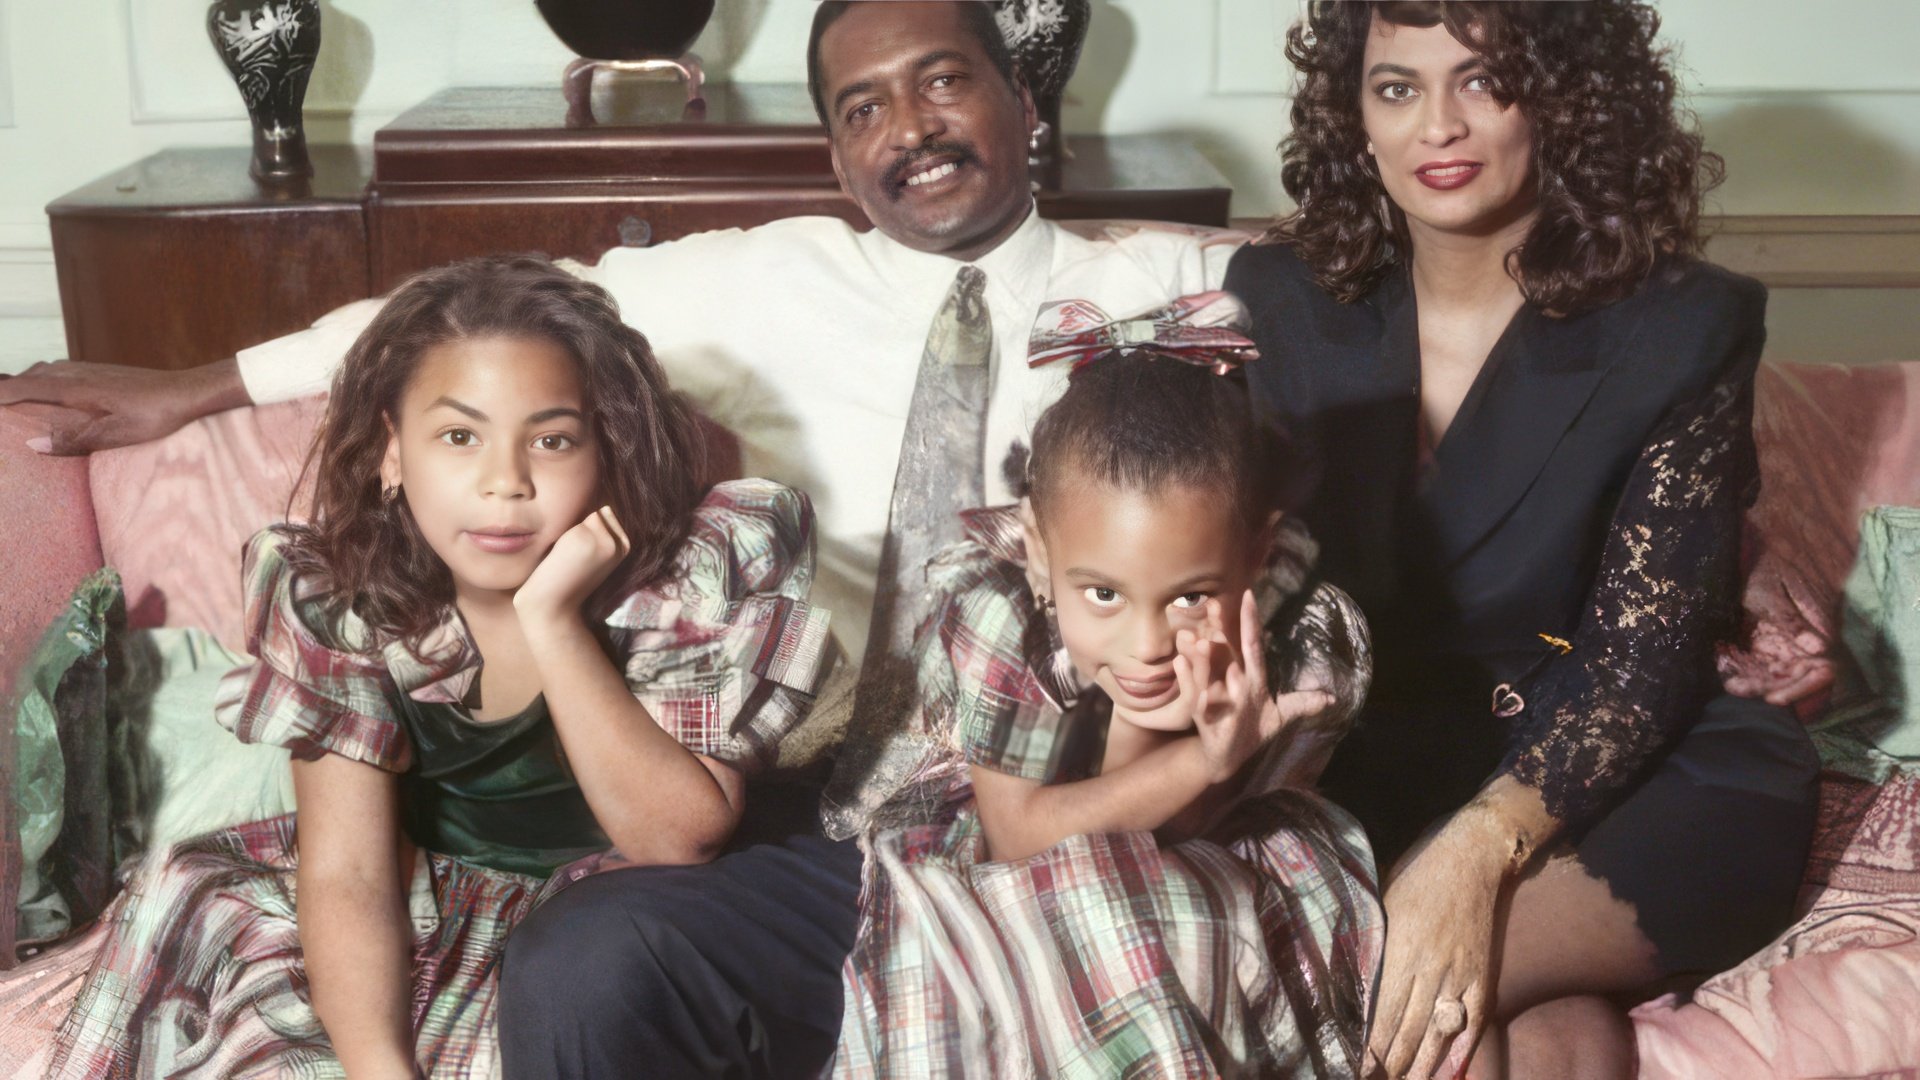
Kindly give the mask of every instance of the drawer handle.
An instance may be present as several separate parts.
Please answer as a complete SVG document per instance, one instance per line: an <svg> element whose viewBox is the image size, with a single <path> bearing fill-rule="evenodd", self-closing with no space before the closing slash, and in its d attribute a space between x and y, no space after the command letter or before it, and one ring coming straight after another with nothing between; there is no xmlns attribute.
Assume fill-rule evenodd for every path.
<svg viewBox="0 0 1920 1080"><path fill-rule="evenodd" d="M626 247L645 247L650 244L652 237L652 228L649 222L639 217L630 215L621 220L617 228L621 244Z"/></svg>

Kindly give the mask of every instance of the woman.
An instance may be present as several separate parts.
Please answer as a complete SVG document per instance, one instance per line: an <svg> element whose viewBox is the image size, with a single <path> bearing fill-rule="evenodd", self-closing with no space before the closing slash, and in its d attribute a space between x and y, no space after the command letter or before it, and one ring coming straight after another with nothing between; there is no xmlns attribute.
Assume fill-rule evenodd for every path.
<svg viewBox="0 0 1920 1080"><path fill-rule="evenodd" d="M1764 338L1764 289L1700 261L1699 202L1722 168L1681 119L1653 11L1633 0L1579 3L1315 3L1289 37L1288 55L1303 73L1282 178L1300 209L1235 258L1227 285L1249 302L1263 355L1255 390L1319 465L1319 485L1303 516L1324 547L1322 571L1357 598L1375 628L1378 667L1373 701L1324 776L1326 792L1366 824L1387 877L1388 942L1368 1050L1386 1074L1427 1076L1472 1058L1471 1076L1631 1075L1632 1032L1617 1004L1725 968L1766 942L1788 919L1811 832L1816 762L1804 734L1784 708L1718 694L1713 647L1736 627L1740 517L1758 481L1750 428L1752 378Z"/></svg>

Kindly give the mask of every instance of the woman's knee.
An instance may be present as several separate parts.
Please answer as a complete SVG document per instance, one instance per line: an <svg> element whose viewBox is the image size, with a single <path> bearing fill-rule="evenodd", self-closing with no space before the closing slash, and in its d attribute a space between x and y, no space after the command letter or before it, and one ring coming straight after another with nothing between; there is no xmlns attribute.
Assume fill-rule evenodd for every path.
<svg viewBox="0 0 1920 1080"><path fill-rule="evenodd" d="M1625 1080L1635 1074L1637 1056L1631 1023L1624 1011L1602 996L1583 995L1553 999L1522 1012L1483 1040L1467 1072L1471 1080L1497 1080L1507 1077L1547 1080Z"/></svg>

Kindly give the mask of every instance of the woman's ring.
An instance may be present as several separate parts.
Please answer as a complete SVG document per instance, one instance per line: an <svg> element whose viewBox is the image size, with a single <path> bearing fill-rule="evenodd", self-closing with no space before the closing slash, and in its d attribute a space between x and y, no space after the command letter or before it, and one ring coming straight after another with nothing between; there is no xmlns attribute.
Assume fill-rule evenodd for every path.
<svg viewBox="0 0 1920 1080"><path fill-rule="evenodd" d="M1431 1024L1443 1036L1454 1036L1464 1031L1467 1025L1467 1010L1463 1001L1458 999L1437 1001L1432 1014Z"/></svg>

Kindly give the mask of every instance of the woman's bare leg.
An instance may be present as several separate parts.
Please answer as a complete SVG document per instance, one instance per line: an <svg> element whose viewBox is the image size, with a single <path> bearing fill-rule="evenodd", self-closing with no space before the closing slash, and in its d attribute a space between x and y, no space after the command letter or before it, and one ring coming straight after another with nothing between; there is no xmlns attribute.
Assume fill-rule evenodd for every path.
<svg viewBox="0 0 1920 1080"><path fill-rule="evenodd" d="M1604 882L1591 876L1570 854L1551 858L1517 885L1509 903L1497 958L1496 1020L1476 1051L1468 1075L1478 1080L1557 1080L1610 1080L1633 1077L1636 1063L1630 1021L1608 998L1648 988L1661 978L1654 946L1639 929L1634 907L1615 897Z"/></svg>

